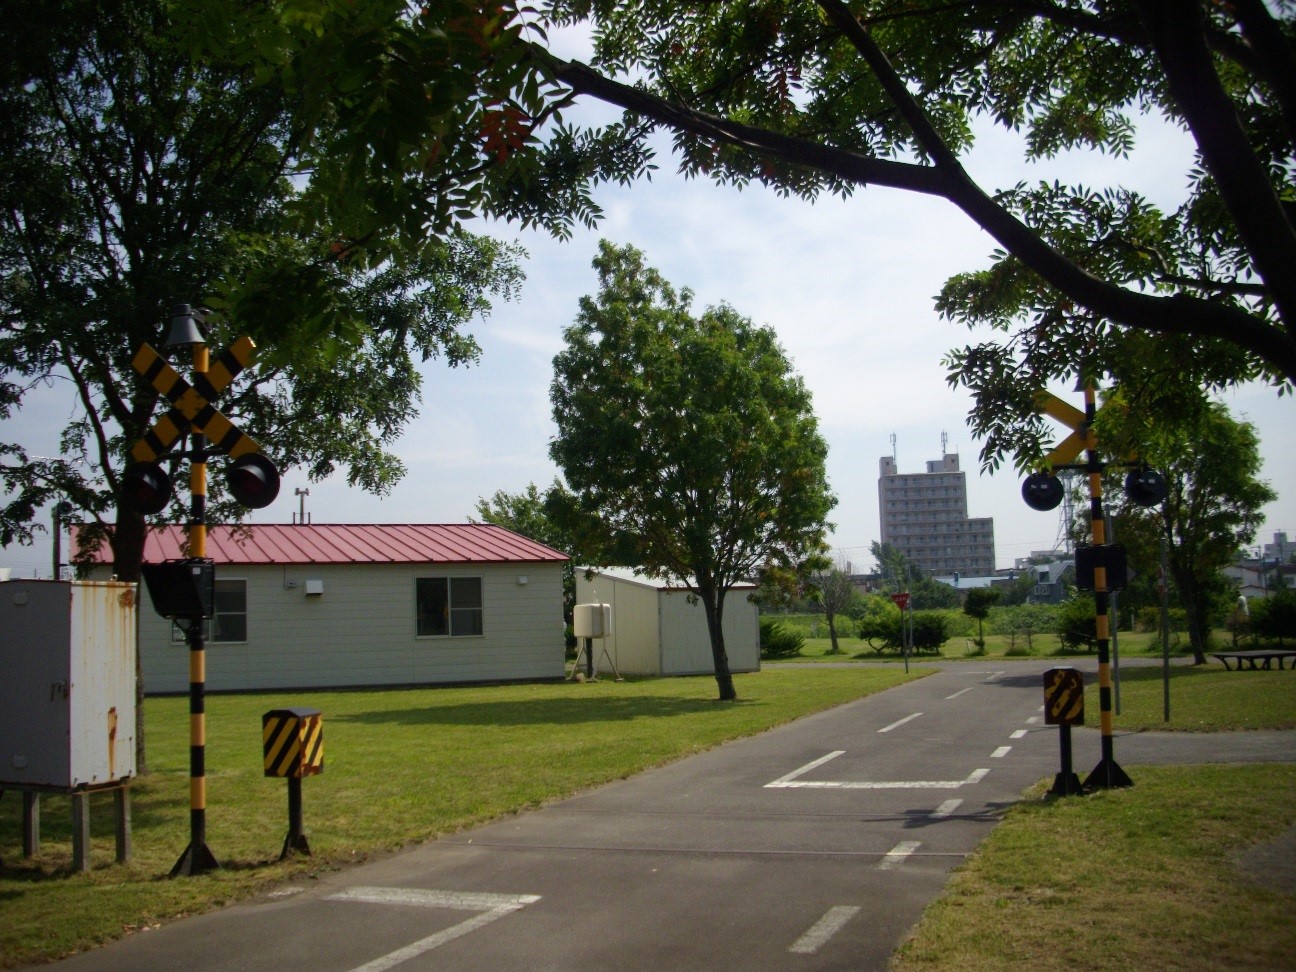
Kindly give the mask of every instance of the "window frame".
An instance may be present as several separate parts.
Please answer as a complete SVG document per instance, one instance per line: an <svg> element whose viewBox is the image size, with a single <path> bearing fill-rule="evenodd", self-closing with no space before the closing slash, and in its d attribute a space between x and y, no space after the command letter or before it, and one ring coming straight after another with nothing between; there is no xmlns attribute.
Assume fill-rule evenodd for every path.
<svg viewBox="0 0 1296 972"><path fill-rule="evenodd" d="M415 638L422 640L485 638L485 585L483 575L475 574L458 575L437 575L416 577L414 594ZM440 604L444 613L445 631L424 630L424 617L422 613L424 585L439 585L442 591L440 599L432 592L428 605L433 608ZM458 597L470 590L475 586L475 604L459 601ZM467 630L459 630L459 624L467 618ZM433 620L430 612L427 620Z"/></svg>
<svg viewBox="0 0 1296 972"><path fill-rule="evenodd" d="M248 604L248 578L228 578L216 577L213 595L213 618L203 619L203 635L205 644L233 645L248 644L250 640L250 630ZM243 639L214 638L214 623L218 616L239 616L243 617ZM242 597L242 611L217 611L216 607L219 599L216 595L222 585L241 585ZM173 620L171 624L171 643L176 644L187 644L188 638L186 630Z"/></svg>

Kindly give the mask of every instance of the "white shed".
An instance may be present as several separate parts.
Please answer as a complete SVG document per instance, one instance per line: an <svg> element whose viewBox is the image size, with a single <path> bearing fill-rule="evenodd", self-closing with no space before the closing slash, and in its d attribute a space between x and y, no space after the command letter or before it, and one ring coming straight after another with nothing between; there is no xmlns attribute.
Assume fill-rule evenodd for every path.
<svg viewBox="0 0 1296 972"><path fill-rule="evenodd" d="M700 603L689 603L689 593L685 587L622 568L604 568L587 577L588 570L576 569L576 603L608 603L611 607L611 636L594 643L594 656L606 670L603 648L621 674L672 675L711 674L715 670L704 609ZM759 610L749 596L757 590L753 584L731 586L725 598L723 627L731 672L757 671L760 667Z"/></svg>
<svg viewBox="0 0 1296 972"><path fill-rule="evenodd" d="M215 563L215 612L206 632L206 687L214 691L444 684L492 681L560 679L564 676L563 568L567 555L491 524L415 525L300 524L214 527L208 531L207 554ZM152 694L188 691L188 653L182 632L154 611L146 586L140 585L139 641L146 691ZM184 557L184 534L178 526L149 531L144 561L154 563ZM109 560L106 548L99 553L99 565Z"/></svg>

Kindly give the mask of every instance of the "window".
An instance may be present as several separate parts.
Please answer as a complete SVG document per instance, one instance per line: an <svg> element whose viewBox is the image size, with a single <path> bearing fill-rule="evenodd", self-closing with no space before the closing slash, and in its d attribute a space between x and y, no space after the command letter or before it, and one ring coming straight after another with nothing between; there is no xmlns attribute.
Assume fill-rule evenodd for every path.
<svg viewBox="0 0 1296 972"><path fill-rule="evenodd" d="M246 579L228 580L216 579L214 587L214 616L204 623L204 640L208 643L244 643L248 640ZM173 621L172 628L172 641L176 643L187 643L186 631Z"/></svg>
<svg viewBox="0 0 1296 972"><path fill-rule="evenodd" d="M416 586L417 635L422 636L466 636L481 635L483 631L482 584L480 577L452 577L448 578L417 578Z"/></svg>

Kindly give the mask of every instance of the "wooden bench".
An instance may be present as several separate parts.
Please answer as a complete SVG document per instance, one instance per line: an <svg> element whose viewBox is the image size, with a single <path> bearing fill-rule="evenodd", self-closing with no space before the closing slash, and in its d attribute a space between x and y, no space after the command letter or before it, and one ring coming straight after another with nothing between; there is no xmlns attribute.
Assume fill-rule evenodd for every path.
<svg viewBox="0 0 1296 972"><path fill-rule="evenodd" d="M1271 669L1272 663L1276 658L1280 670L1284 669L1285 660L1289 658L1293 659L1293 668L1296 669L1296 650L1250 650L1242 651L1212 653L1212 657L1219 659L1224 665L1227 670L1240 670L1244 667L1251 670L1263 669L1267 670ZM1235 667L1231 669L1229 663L1231 659L1235 663Z"/></svg>

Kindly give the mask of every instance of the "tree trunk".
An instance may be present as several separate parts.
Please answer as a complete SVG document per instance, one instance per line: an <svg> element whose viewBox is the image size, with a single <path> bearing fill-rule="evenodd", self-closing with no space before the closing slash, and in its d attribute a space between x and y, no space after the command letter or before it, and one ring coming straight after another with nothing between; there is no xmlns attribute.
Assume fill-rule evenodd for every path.
<svg viewBox="0 0 1296 972"><path fill-rule="evenodd" d="M1172 571L1186 615L1187 631L1195 665L1204 665L1206 661L1205 651L1209 620L1209 597L1203 595L1189 572L1185 570L1176 570L1172 565Z"/></svg>
<svg viewBox="0 0 1296 972"><path fill-rule="evenodd" d="M735 701L737 696L725 647L722 625L724 592L716 590L714 586L705 587L699 584L699 595L702 601L709 631L716 679L720 701Z"/></svg>
<svg viewBox="0 0 1296 972"><path fill-rule="evenodd" d="M835 614L830 612L825 612L830 635L831 645L830 654L837 654L841 652L838 643L838 637L835 626Z"/></svg>

